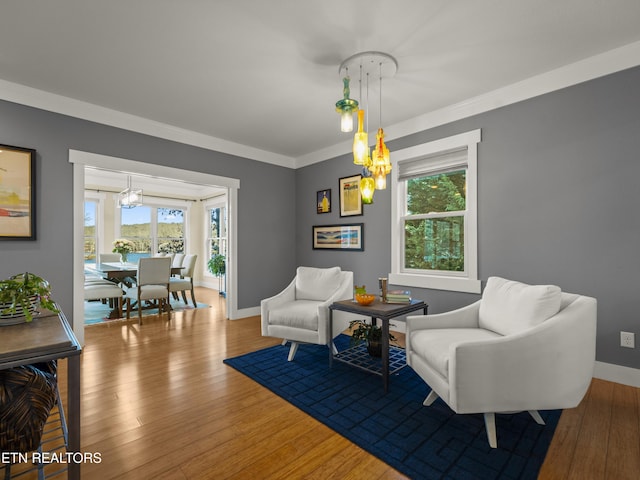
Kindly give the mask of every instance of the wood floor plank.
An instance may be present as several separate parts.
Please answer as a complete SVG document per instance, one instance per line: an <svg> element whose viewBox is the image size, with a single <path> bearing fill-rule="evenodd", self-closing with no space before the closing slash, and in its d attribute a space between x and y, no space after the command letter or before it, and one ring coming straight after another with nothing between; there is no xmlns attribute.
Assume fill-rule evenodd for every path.
<svg viewBox="0 0 640 480"><path fill-rule="evenodd" d="M580 434L580 430L585 412L587 402L583 401L577 407L570 409L565 409L562 414L557 426L551 443L539 474L539 480L563 480L568 478L571 465L574 457L577 440ZM590 397L591 385L586 394L586 398Z"/></svg>
<svg viewBox="0 0 640 480"><path fill-rule="evenodd" d="M625 385L614 384L613 390L611 424L607 456L605 477L619 480L636 479L640 477L640 433L639 422L629 420L635 418L640 418L640 410L636 389Z"/></svg>
<svg viewBox="0 0 640 480"><path fill-rule="evenodd" d="M568 477L569 479L582 480L587 478L595 480L605 480L605 474L606 460L609 443L613 394L614 383L593 379L587 400L579 436L576 441L575 451Z"/></svg>

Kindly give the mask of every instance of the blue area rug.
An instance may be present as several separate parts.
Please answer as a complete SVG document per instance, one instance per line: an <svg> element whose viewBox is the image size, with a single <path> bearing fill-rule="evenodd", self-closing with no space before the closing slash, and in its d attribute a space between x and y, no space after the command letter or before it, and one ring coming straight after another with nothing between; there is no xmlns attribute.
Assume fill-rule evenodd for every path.
<svg viewBox="0 0 640 480"><path fill-rule="evenodd" d="M327 346L301 345L293 362L287 362L289 346L279 345L223 361L267 388L412 479L536 479L562 411L540 411L547 426L537 425L527 412L510 415L496 415L498 449L491 449L488 444L482 415L456 415L440 398L429 407L421 405L431 389L408 366L390 378L389 392L385 395L380 377L337 362L329 370ZM347 348L350 337L342 335L335 340L339 350Z"/></svg>
<svg viewBox="0 0 640 480"><path fill-rule="evenodd" d="M108 304L104 304L99 301L84 301L84 323L87 325L117 321L123 319L110 319L109 316L111 309ZM174 312L178 312L186 310L194 309L193 304L186 305L182 300L177 300L171 299L171 304ZM153 315L157 315L158 311L157 307L152 309L142 310L142 316ZM138 316L137 309L130 314L131 318L137 320ZM197 308L208 308L209 305L197 302ZM126 313L122 315L126 318ZM189 296L188 299L191 303Z"/></svg>

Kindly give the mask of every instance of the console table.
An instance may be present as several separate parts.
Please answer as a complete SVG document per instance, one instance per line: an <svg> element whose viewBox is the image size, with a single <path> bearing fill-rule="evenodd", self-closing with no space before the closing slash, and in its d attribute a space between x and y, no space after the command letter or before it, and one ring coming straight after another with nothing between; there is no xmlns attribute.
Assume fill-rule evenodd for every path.
<svg viewBox="0 0 640 480"><path fill-rule="evenodd" d="M67 452L80 452L80 360L81 348L62 310L58 313L43 311L34 317L32 322L0 327L0 369L6 369L31 364L66 358L68 363L67 374L67 400L68 410L66 415L68 431ZM80 480L80 463L70 462L68 466L68 480Z"/></svg>
<svg viewBox="0 0 640 480"><path fill-rule="evenodd" d="M370 358L365 348L355 347L334 354L335 345L332 338L329 347L330 357L329 361L331 367L334 359L359 368L382 376L384 389L388 392L389 375L406 366L406 359L403 349L389 346L389 320L398 317L420 310L426 315L429 306L420 300L413 300L409 303L403 304L384 303L377 300L373 303L366 306L358 304L355 300L344 300L336 302L329 306L329 332L333 332L333 312L337 310L371 317L372 324L376 325L376 320L380 319L382 323L382 350L381 367L378 368Z"/></svg>

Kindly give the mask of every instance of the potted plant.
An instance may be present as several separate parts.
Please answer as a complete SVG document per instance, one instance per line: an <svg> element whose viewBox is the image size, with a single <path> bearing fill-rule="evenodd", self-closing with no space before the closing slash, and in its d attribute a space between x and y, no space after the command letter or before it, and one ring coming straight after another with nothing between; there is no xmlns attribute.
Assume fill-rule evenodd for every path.
<svg viewBox="0 0 640 480"><path fill-rule="evenodd" d="M51 299L51 290L49 282L34 274L26 272L0 281L0 318L6 318L25 317L26 322L31 322L35 311L40 306L54 312L59 312L55 304Z"/></svg>
<svg viewBox="0 0 640 480"><path fill-rule="evenodd" d="M226 260L224 255L220 254L214 254L209 260L207 264L208 269L212 274L218 278L219 282L219 294L223 296L225 295L222 286L222 279L221 277L225 275L226 271Z"/></svg>
<svg viewBox="0 0 640 480"><path fill-rule="evenodd" d="M349 323L349 328L351 332L351 337L350 344L355 345L366 340L368 353L374 357L381 357L382 353L382 329L380 326L372 324L360 319L358 320L354 320ZM389 341L394 341L397 339L389 332Z"/></svg>

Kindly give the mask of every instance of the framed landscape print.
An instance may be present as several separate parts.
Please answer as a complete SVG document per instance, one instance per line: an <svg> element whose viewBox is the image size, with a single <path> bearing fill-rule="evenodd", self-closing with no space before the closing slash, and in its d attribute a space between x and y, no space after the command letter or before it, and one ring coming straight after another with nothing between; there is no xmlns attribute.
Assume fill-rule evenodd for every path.
<svg viewBox="0 0 640 480"><path fill-rule="evenodd" d="M0 240L35 240L35 150L5 145L0 145Z"/></svg>
<svg viewBox="0 0 640 480"><path fill-rule="evenodd" d="M358 223L356 224L334 225L327 225L313 226L313 249L340 250L364 251L364 223Z"/></svg>
<svg viewBox="0 0 640 480"><path fill-rule="evenodd" d="M340 215L340 217L363 215L363 214L361 197L359 187L361 176L360 174L347 177L339 178Z"/></svg>
<svg viewBox="0 0 640 480"><path fill-rule="evenodd" d="M317 192L317 200L316 198L317 212L319 214L327 213L331 212L331 189L324 189L326 190L321 190Z"/></svg>

